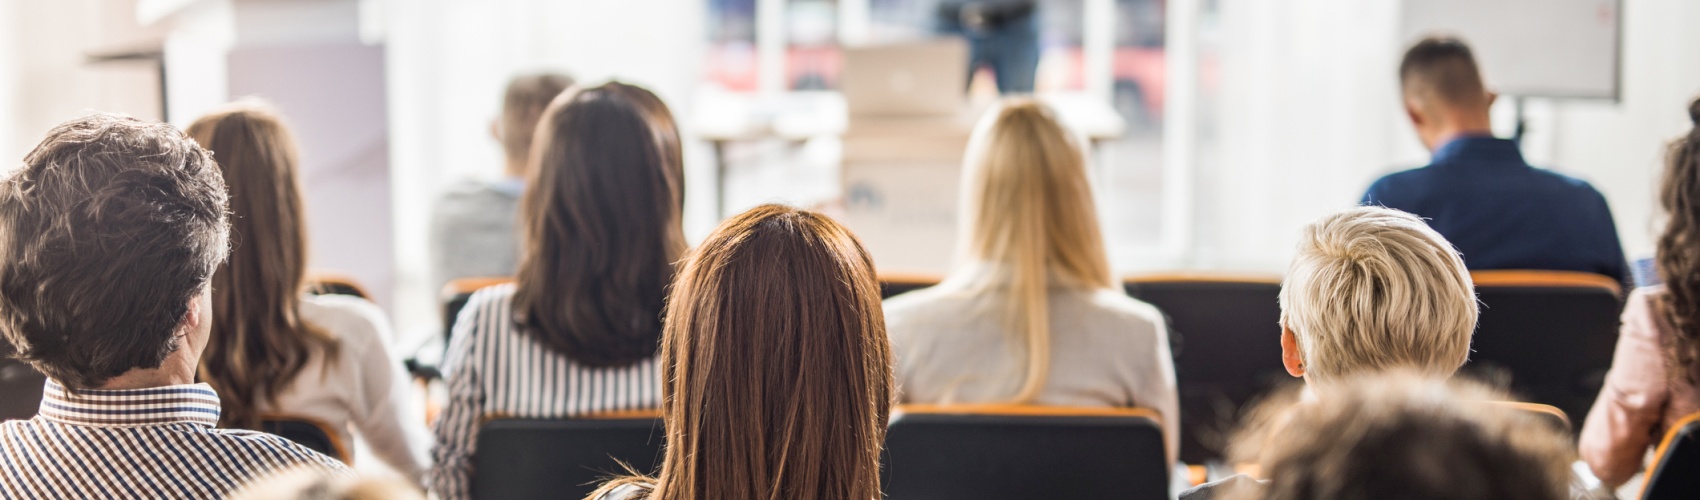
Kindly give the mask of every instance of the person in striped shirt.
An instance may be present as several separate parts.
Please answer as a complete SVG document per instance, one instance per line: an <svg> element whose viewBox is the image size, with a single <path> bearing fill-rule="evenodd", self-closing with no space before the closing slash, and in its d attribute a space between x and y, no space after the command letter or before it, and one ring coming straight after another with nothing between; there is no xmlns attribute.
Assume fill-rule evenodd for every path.
<svg viewBox="0 0 1700 500"><path fill-rule="evenodd" d="M552 102L541 119L521 206L524 249L515 283L483 289L473 294L455 322L444 367L450 398L435 426L434 465L426 479L438 498L453 500L469 497L477 471L473 466L480 423L489 418L565 418L609 411L656 408L660 401L656 358L665 293L686 246L681 227L683 184L680 144L673 118L663 103L648 90L615 82L592 88L568 90Z"/></svg>
<svg viewBox="0 0 1700 500"><path fill-rule="evenodd" d="M0 424L0 498L214 498L224 496L255 477L283 468L309 466L339 474L348 471L340 462L263 432L216 430L220 413L219 396L208 385L195 383L196 365L211 333L209 279L229 250L225 185L210 154L172 126L99 113L54 127L15 172L0 180L0 334L17 351L14 355L49 377L37 417Z"/></svg>

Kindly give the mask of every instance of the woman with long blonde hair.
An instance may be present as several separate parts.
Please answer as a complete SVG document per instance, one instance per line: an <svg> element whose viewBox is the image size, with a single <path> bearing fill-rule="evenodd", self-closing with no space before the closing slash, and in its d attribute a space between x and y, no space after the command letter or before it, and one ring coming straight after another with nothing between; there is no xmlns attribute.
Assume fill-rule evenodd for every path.
<svg viewBox="0 0 1700 500"><path fill-rule="evenodd" d="M588 498L603 500L741 500L745 499L872 500L880 499L879 457L893 396L890 346L886 335L872 262L857 239L839 224L819 214L777 205L764 205L724 222L685 260L670 295L661 345L662 407L667 436L662 468L657 476L624 478L608 483Z"/></svg>
<svg viewBox="0 0 1700 500"><path fill-rule="evenodd" d="M1045 105L1030 99L1016 97L989 112L972 135L965 160L961 194L957 258L953 270L939 286L888 299L885 313L898 360L897 374L903 402L940 404L1000 402L1063 406L1146 407L1161 412L1172 458L1178 445L1178 407L1170 348L1162 316L1154 307L1126 296L1113 276L1106 255L1081 146Z"/></svg>
<svg viewBox="0 0 1700 500"><path fill-rule="evenodd" d="M311 418L331 427L343 443L351 443L351 426L384 462L417 481L428 462L429 437L420 412L413 410L408 376L389 346L390 328L382 312L371 302L351 296L308 294L306 213L299 187L297 149L289 129L275 112L259 100L244 100L201 117L187 128L188 135L213 153L230 192L231 249L229 259L216 270L212 280L213 328L198 374L221 394L222 427L257 429L263 416L274 414Z"/></svg>

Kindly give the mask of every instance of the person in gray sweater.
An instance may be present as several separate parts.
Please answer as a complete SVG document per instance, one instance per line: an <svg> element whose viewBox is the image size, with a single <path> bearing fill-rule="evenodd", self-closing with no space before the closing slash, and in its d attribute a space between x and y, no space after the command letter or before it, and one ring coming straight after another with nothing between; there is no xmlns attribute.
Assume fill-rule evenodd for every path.
<svg viewBox="0 0 1700 500"><path fill-rule="evenodd" d="M989 113L970 141L962 187L961 231L956 268L940 285L888 299L885 309L888 330L896 355L900 402L925 404L1002 403L1066 406L1150 408L1161 414L1169 460L1173 463L1178 447L1178 403L1172 357L1164 321L1157 308L1126 296L1112 275L1087 179L1082 149L1044 104L1017 97Z"/></svg>
<svg viewBox="0 0 1700 500"><path fill-rule="evenodd" d="M516 224L519 201L529 164L533 132L544 109L554 98L573 85L573 79L565 74L541 72L517 76L510 81L504 94L501 116L491 124L491 135L502 144L505 160L504 177L493 181L467 181L454 185L441 196L434 207L431 224L431 282L437 289L457 278L511 276L515 271L518 259Z"/></svg>

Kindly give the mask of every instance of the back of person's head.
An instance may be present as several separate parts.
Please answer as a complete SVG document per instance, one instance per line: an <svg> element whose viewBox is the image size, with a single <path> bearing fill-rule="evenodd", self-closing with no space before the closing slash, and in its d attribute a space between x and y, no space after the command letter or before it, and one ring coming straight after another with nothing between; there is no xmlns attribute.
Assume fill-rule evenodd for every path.
<svg viewBox="0 0 1700 500"><path fill-rule="evenodd" d="M366 476L352 477L309 468L296 468L273 474L256 480L230 496L231 500L422 500L426 497L417 488L398 478L391 477L385 478Z"/></svg>
<svg viewBox="0 0 1700 500"><path fill-rule="evenodd" d="M220 392L223 408L221 419L225 426L255 428L258 424L257 404L284 391L313 355L331 356L338 345L328 333L302 321L298 314L307 268L307 241L305 215L298 179L297 146L282 119L263 102L245 99L204 116L189 125L187 133L204 148L211 150L230 192L232 248L229 258L213 275L213 332L201 361L199 376Z"/></svg>
<svg viewBox="0 0 1700 500"><path fill-rule="evenodd" d="M663 465L649 498L671 500L724 500L758 498L865 500L879 498L879 454L894 394L890 353L872 261L856 238L839 224L817 213L767 204L723 222L685 261L669 302L662 352L663 410L668 436Z"/></svg>
<svg viewBox="0 0 1700 500"><path fill-rule="evenodd" d="M1331 214L1305 227L1280 293L1283 326L1295 337L1306 381L1330 381L1370 371L1404 368L1442 376L1451 374L1466 361L1477 317L1477 304L1470 276L1454 247L1415 215L1380 207L1358 207Z"/></svg>
<svg viewBox="0 0 1700 500"><path fill-rule="evenodd" d="M654 356L660 334L665 290L674 275L674 264L685 250L681 221L684 189L679 137L671 115L661 100L647 90L615 82L562 94L549 106L540 122L531 171L521 203L523 251L516 278L514 310L525 331L551 349L590 366L621 366Z"/></svg>
<svg viewBox="0 0 1700 500"><path fill-rule="evenodd" d="M537 124L548 104L575 83L569 75L552 72L536 72L515 76L509 82L504 92L500 117L496 125L496 133L504 151L505 158L509 165L516 167L527 165Z"/></svg>
<svg viewBox="0 0 1700 500"><path fill-rule="evenodd" d="M1471 48L1462 39L1446 36L1431 36L1418 41L1405 52L1399 70L1399 76L1402 90L1407 100L1414 101L1424 106L1436 106L1455 109L1484 110L1492 103L1492 98L1487 90Z"/></svg>
<svg viewBox="0 0 1700 500"><path fill-rule="evenodd" d="M224 260L228 244L225 185L210 154L172 126L101 113L73 120L55 127L24 159L24 164L0 182L0 330L17 351L16 356L72 390L96 388L131 369L155 369L180 346L191 311L191 302L200 300L217 265Z"/></svg>
<svg viewBox="0 0 1700 500"><path fill-rule="evenodd" d="M1030 401L1043 387L1049 371L1050 343L1047 297L1052 284L1081 288L1111 288L1115 287L1099 225L1081 146L1047 106L1028 98L1009 98L983 118L970 139L964 169L957 268L946 282L947 286L978 290L1008 291L1011 326L1026 340L1028 363L1021 391L1012 397L1017 401Z"/></svg>
<svg viewBox="0 0 1700 500"><path fill-rule="evenodd" d="M1353 378L1321 397L1303 397L1298 390L1270 400L1251 412L1248 424L1235 438L1228 454L1235 463L1253 465L1268 482L1265 491L1239 491L1223 497L1239 500L1377 499L1382 500L1561 500L1569 497L1570 465L1575 456L1569 436L1535 413L1506 404L1504 395L1473 383L1426 378L1412 373L1400 372Z"/></svg>
<svg viewBox="0 0 1700 500"><path fill-rule="evenodd" d="M1700 97L1690 102L1688 112L1692 127L1685 135L1672 143L1667 154L1667 162L1660 189L1660 203L1667 216L1666 226L1657 243L1656 266L1667 291L1662 309L1675 327L1671 340L1664 344L1673 377L1691 384L1700 384Z"/></svg>

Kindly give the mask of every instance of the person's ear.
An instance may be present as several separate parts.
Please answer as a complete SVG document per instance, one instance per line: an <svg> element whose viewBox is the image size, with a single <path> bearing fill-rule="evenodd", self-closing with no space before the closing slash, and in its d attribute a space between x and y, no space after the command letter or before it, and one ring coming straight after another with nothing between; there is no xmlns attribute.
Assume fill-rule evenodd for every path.
<svg viewBox="0 0 1700 500"><path fill-rule="evenodd" d="M1485 98L1485 107L1491 108L1494 103L1496 102L1498 95L1496 92L1491 91L1487 91Z"/></svg>
<svg viewBox="0 0 1700 500"><path fill-rule="evenodd" d="M1283 324L1281 337L1282 357L1282 362L1288 373L1294 377L1302 378L1305 374L1305 369L1302 353L1296 339L1296 334L1287 326Z"/></svg>
<svg viewBox="0 0 1700 500"><path fill-rule="evenodd" d="M500 120L492 119L489 124L489 131L491 138L499 142L502 142Z"/></svg>
<svg viewBox="0 0 1700 500"><path fill-rule="evenodd" d="M1404 107L1408 117L1415 129L1421 130L1425 124L1426 118L1423 114L1418 104L1407 98L1404 102Z"/></svg>

